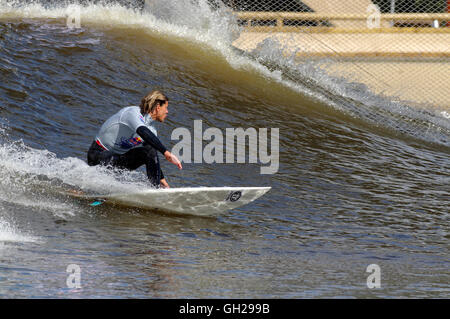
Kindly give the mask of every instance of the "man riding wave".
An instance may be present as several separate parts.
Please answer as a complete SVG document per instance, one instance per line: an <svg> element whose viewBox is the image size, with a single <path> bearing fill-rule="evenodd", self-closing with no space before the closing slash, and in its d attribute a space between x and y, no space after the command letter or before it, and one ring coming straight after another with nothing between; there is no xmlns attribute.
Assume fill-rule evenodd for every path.
<svg viewBox="0 0 450 319"><path fill-rule="evenodd" d="M153 91L146 95L141 101L140 106L130 106L123 108L118 112L110 117L101 127L88 152L88 165L92 166L99 165L105 165L130 170L134 170L145 164L148 179L154 187L158 187L170 188L161 169L158 154L158 150L170 162L176 165L179 169L183 169L181 163L177 157L167 150L157 136L156 121L163 122L167 116L169 100L166 96L159 91Z"/></svg>

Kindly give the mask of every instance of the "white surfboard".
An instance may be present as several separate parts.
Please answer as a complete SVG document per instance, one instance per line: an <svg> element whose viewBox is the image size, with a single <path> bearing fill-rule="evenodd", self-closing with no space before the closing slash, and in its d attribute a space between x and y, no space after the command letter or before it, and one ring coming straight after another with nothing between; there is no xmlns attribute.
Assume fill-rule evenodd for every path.
<svg viewBox="0 0 450 319"><path fill-rule="evenodd" d="M271 189L271 187L190 187L186 188L150 189L129 193L102 195L79 195L71 194L79 197L95 201L90 205L95 205L103 203L102 202L146 209L152 209L170 211L185 214L209 216L216 215L247 204L255 200L263 195Z"/></svg>

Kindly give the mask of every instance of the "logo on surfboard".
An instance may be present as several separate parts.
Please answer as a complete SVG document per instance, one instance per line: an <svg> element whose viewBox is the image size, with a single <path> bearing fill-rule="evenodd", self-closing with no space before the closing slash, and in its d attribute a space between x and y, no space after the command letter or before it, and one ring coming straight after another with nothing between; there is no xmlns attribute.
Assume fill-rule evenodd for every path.
<svg viewBox="0 0 450 319"><path fill-rule="evenodd" d="M240 199L241 195L242 197L242 192L240 191L233 191L227 196L226 200L229 200L231 202L235 202Z"/></svg>

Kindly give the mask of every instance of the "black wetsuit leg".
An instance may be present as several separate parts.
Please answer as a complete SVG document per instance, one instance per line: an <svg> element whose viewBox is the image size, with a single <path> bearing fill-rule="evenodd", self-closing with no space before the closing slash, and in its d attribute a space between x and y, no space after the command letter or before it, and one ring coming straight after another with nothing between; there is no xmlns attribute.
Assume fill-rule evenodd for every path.
<svg viewBox="0 0 450 319"><path fill-rule="evenodd" d="M119 155L103 149L98 145L94 141L88 152L88 165L92 166L99 165L108 165L124 169L135 170L141 166L146 165L147 176L150 182L156 187L160 187L160 180L164 178L164 176L161 170L157 151L151 146L145 143L143 147L137 147L130 150L124 154Z"/></svg>
<svg viewBox="0 0 450 319"><path fill-rule="evenodd" d="M91 145L88 151L87 158L87 162L89 166L104 165L112 165L111 161L113 157L113 153L102 148L94 141Z"/></svg>

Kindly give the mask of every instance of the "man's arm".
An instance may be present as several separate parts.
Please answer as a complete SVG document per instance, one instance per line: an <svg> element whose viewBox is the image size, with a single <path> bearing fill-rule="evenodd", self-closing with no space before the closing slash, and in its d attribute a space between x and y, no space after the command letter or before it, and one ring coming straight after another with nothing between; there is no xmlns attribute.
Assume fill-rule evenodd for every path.
<svg viewBox="0 0 450 319"><path fill-rule="evenodd" d="M163 154L168 161L176 165L179 169L183 169L181 163L175 155L168 151L155 134L150 131L146 126L140 126L136 131L137 134L147 143Z"/></svg>
<svg viewBox="0 0 450 319"><path fill-rule="evenodd" d="M136 132L144 141L163 154L167 151L166 147L161 143L157 136L153 133L145 126L141 126L137 128Z"/></svg>

